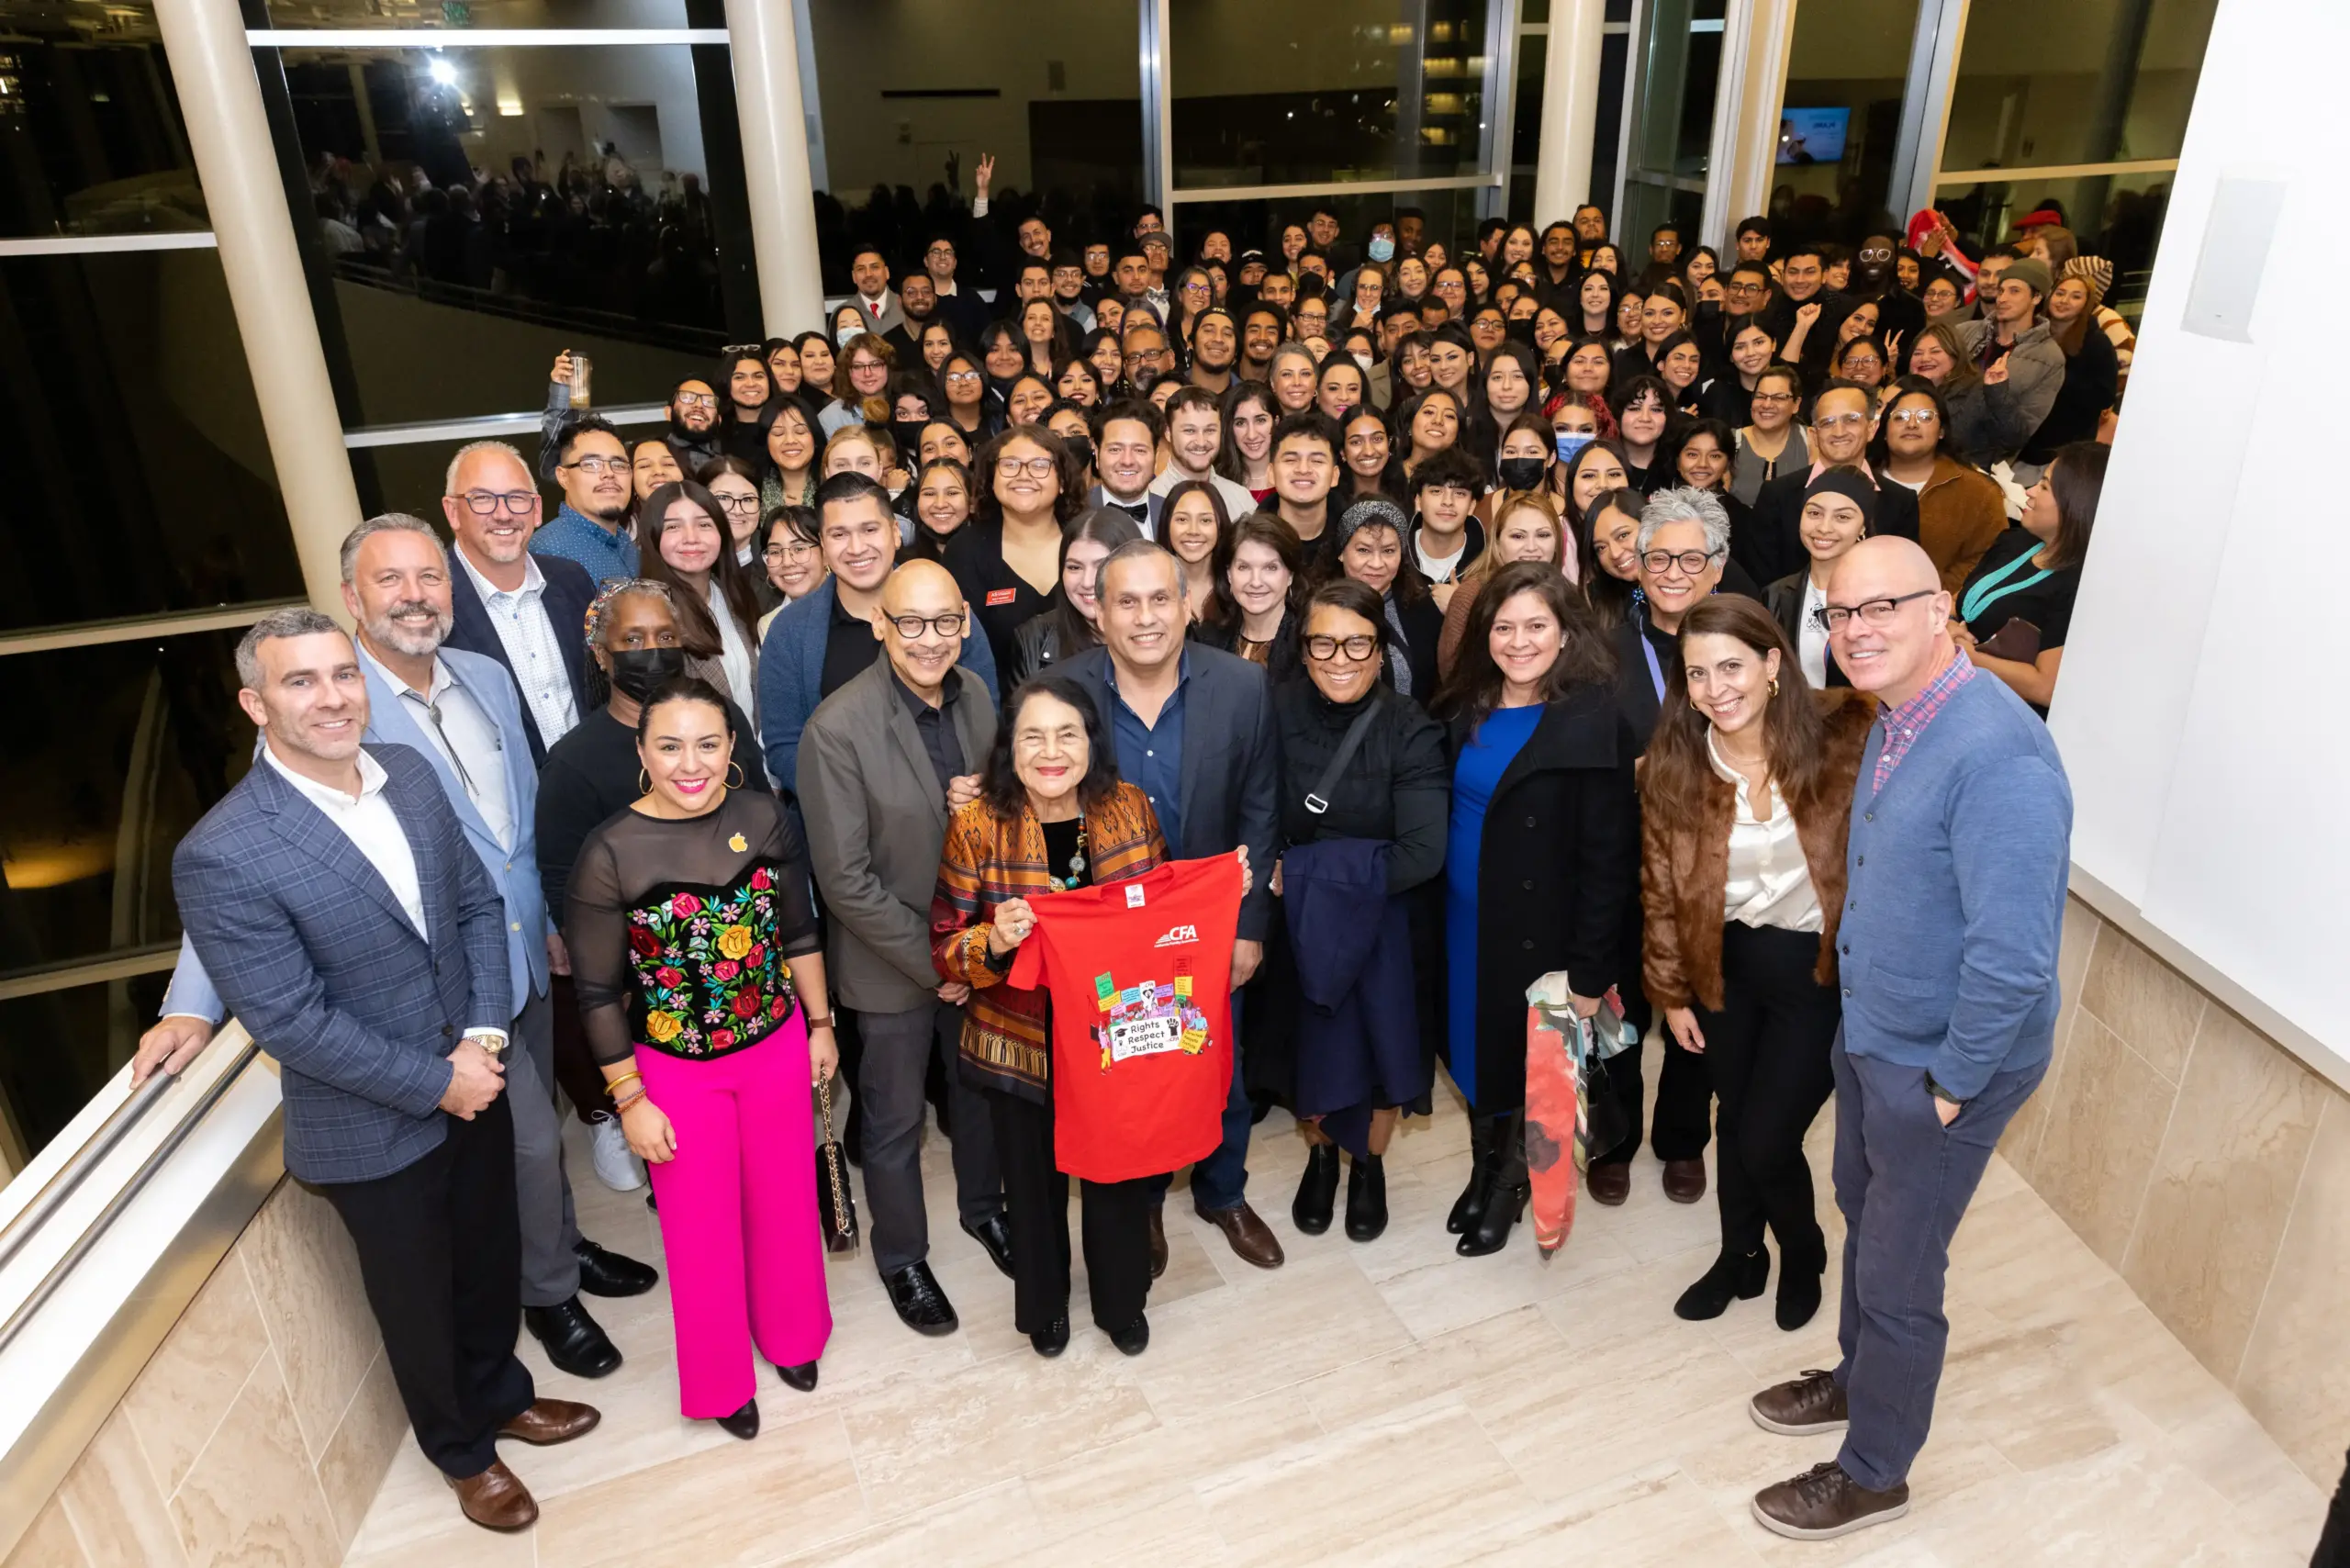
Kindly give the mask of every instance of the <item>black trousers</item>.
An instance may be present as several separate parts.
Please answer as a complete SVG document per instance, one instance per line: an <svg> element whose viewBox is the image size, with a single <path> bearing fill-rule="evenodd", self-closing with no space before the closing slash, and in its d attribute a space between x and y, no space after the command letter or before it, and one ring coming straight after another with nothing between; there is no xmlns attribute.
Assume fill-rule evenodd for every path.
<svg viewBox="0 0 2350 1568"><path fill-rule="evenodd" d="M520 1247L510 1108L502 1094L471 1122L447 1116L447 1136L439 1147L403 1170L375 1180L321 1186L354 1240L369 1305L384 1337L386 1355L420 1450L446 1475L461 1479L478 1474L495 1462L497 1428L530 1406L535 1396L532 1375L514 1353L520 1319Z"/></svg>
<svg viewBox="0 0 2350 1568"><path fill-rule="evenodd" d="M1717 1186L1725 1250L1742 1255L1761 1249L1766 1226L1780 1246L1782 1268L1825 1268L1825 1237L1816 1218L1813 1179L1803 1148L1804 1137L1834 1087L1831 1050L1841 1015L1838 992L1812 978L1819 949L1818 935L1731 923L1723 927L1723 1010L1695 1009L1707 1047L1702 1058L1719 1103L1717 1138ZM1668 1040L1667 1058L1691 1055Z"/></svg>
<svg viewBox="0 0 2350 1568"><path fill-rule="evenodd" d="M1712 1088L1704 1058L1680 1049L1665 1039L1651 1118L1648 1111L1641 1048L1628 1049L1608 1060L1609 1078L1622 1098L1630 1131L1625 1141L1596 1162L1627 1164L1640 1147L1644 1124L1657 1159L1667 1160L1701 1158L1711 1137ZM1642 914L1635 900L1620 949L1625 955L1617 988L1629 1023L1645 1037L1655 1014L1639 984Z"/></svg>
<svg viewBox="0 0 2350 1568"><path fill-rule="evenodd" d="M1070 1291L1069 1180L1055 1164L1052 1107L990 1088L982 1092L991 1117L1013 1240L1015 1292L1015 1327L1024 1333L1040 1333L1067 1313ZM1092 1321L1105 1331L1123 1330L1144 1313L1150 1283L1148 1222L1153 1195L1151 1177L1105 1183L1083 1181L1082 1245L1089 1279Z"/></svg>

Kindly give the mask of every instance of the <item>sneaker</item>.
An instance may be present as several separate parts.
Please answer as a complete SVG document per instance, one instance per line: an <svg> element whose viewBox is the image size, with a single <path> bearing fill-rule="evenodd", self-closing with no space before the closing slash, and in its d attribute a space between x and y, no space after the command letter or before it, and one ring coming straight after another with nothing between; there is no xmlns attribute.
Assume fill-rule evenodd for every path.
<svg viewBox="0 0 2350 1568"><path fill-rule="evenodd" d="M1832 1372L1807 1369L1796 1380L1777 1384L1756 1394L1750 1402L1751 1417L1761 1428L1781 1435L1800 1436L1842 1431L1849 1425L1846 1392L1835 1383Z"/></svg>
<svg viewBox="0 0 2350 1568"><path fill-rule="evenodd" d="M1751 1510L1759 1524L1781 1536L1799 1540L1825 1540L1901 1518L1908 1510L1909 1490L1905 1481L1880 1492L1863 1488L1832 1461L1816 1466L1799 1475L1763 1489L1753 1497Z"/></svg>
<svg viewBox="0 0 2350 1568"><path fill-rule="evenodd" d="M645 1183L639 1163L628 1146L620 1123L608 1117L592 1124L590 1127L592 1163L598 1178L611 1190L623 1193L637 1190Z"/></svg>

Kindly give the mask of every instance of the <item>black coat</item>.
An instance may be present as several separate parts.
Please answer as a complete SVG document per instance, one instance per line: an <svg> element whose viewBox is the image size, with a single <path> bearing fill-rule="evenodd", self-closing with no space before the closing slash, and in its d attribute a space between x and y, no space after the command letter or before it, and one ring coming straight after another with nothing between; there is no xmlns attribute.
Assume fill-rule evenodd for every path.
<svg viewBox="0 0 2350 1568"><path fill-rule="evenodd" d="M2095 440L2103 411L2114 405L2119 394L2119 352L2093 319L2086 325L2080 351L2065 359L2065 374L2054 401L2041 426L2021 448L2018 457L2024 463L2046 465L2058 448L2071 442Z"/></svg>
<svg viewBox="0 0 2350 1568"><path fill-rule="evenodd" d="M1800 570L1771 583L1765 590L1764 601L1792 647L1800 649L1802 608L1808 582L1808 570ZM1836 659L1831 644L1824 652L1825 686L1830 689L1848 689L1851 683Z"/></svg>
<svg viewBox="0 0 2350 1568"><path fill-rule="evenodd" d="M1483 1114L1514 1111L1523 1106L1527 988L1546 972L1565 970L1577 995L1597 995L1625 979L1623 938L1638 900L1640 857L1634 739L1611 690L1595 687L1578 689L1549 705L1528 741L1507 767L1486 810L1478 857L1476 1047ZM1468 739L1467 726L1456 719L1449 734L1454 756Z"/></svg>
<svg viewBox="0 0 2350 1568"><path fill-rule="evenodd" d="M1757 584L1770 584L1792 573L1808 569L1809 557L1800 539L1799 527L1805 495L1812 476L1807 465L1766 482L1759 491L1749 520L1733 529L1730 557ZM1901 484L1879 479L1876 514L1866 531L1871 536L1892 535L1917 541L1919 536L1918 495Z"/></svg>
<svg viewBox="0 0 2350 1568"><path fill-rule="evenodd" d="M586 685L585 615L599 588L585 568L565 558L532 554L545 583L540 604L551 622L573 691L575 712L584 718L591 710ZM511 661L464 563L453 561L450 575L453 623L445 645L492 658L513 678ZM548 746L527 700L520 704L534 767L544 763Z"/></svg>
<svg viewBox="0 0 2350 1568"><path fill-rule="evenodd" d="M1423 594L1416 602L1394 601L1394 609L1403 624L1402 650L1411 679L1411 700L1425 711L1432 703L1438 682L1437 650L1442 633L1443 616L1431 597ZM1393 623L1389 626L1390 638L1393 641Z"/></svg>

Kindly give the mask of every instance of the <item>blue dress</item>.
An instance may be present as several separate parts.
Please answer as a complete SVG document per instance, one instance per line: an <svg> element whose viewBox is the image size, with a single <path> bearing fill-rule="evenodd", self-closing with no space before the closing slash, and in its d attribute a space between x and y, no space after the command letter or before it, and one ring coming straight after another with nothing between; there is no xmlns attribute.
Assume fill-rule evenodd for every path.
<svg viewBox="0 0 2350 1568"><path fill-rule="evenodd" d="M1454 1081L1473 1105L1484 1099L1476 1081L1476 962L1478 948L1478 874L1483 829L1486 810L1505 771L1534 732L1546 708L1540 704L1494 710L1473 732L1456 760L1446 860L1447 1066Z"/></svg>

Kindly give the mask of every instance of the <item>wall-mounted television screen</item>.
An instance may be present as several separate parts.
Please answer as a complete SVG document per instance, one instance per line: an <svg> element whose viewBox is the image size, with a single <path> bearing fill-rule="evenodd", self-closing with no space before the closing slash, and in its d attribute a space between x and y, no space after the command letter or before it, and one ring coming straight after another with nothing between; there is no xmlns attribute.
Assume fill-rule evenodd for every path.
<svg viewBox="0 0 2350 1568"><path fill-rule="evenodd" d="M1783 165L1839 162L1842 159L1851 110L1841 106L1822 108L1786 108L1782 111L1776 162Z"/></svg>

